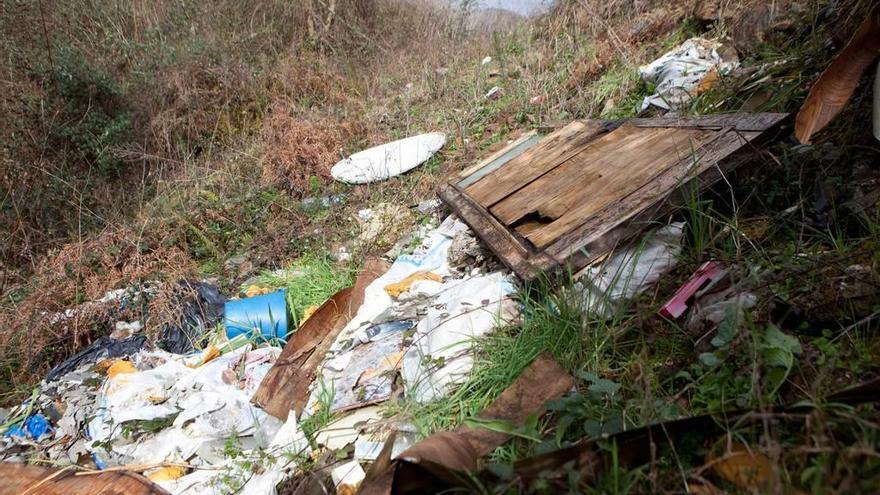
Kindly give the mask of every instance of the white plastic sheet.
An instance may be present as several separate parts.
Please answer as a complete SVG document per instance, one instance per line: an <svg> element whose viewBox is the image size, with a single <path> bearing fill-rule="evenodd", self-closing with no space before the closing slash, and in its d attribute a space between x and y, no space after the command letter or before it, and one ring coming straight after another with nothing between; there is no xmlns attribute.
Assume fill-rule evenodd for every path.
<svg viewBox="0 0 880 495"><path fill-rule="evenodd" d="M680 253L684 222L674 223L647 234L643 238L624 249L615 252L605 261L587 269L576 284L575 289L582 301L584 310L602 317L612 317L619 309L621 303L638 295L675 267Z"/></svg>
<svg viewBox="0 0 880 495"><path fill-rule="evenodd" d="M679 108L690 99L698 89L701 83L711 72L716 71L721 76L740 66L735 54L732 50L725 61L719 53L722 43L701 38L692 38L649 64L638 68L642 80L656 84L655 94L645 97L641 109L645 110L651 105L668 110Z"/></svg>

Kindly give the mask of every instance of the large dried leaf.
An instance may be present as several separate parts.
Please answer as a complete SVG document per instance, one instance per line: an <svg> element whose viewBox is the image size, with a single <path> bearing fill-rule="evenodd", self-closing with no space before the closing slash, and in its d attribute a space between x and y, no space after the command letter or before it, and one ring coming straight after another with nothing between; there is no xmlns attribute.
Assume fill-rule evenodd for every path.
<svg viewBox="0 0 880 495"><path fill-rule="evenodd" d="M822 129L844 108L857 86L862 75L880 54L880 7L875 7L861 25L845 48L838 54L813 86L806 100L801 107L796 118L795 134L799 141L808 145L813 135Z"/></svg>
<svg viewBox="0 0 880 495"><path fill-rule="evenodd" d="M309 395L309 386L315 378L317 368L335 338L352 317L363 302L365 287L389 269L388 264L380 260L369 259L366 263L354 286L339 291L321 305L300 327L285 346L279 358L269 371L251 400L270 414L284 421L291 410L301 413Z"/></svg>
<svg viewBox="0 0 880 495"><path fill-rule="evenodd" d="M748 448L740 443L735 442L730 446L729 451L718 457L710 455L708 459L713 469L719 476L740 488L749 489L754 489L764 485L770 479L771 469L770 460L764 455Z"/></svg>

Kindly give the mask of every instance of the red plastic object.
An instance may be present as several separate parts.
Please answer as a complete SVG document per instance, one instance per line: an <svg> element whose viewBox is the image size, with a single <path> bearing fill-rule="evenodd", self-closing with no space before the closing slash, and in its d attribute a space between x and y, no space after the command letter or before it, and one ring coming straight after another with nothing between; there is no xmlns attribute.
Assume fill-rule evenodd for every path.
<svg viewBox="0 0 880 495"><path fill-rule="evenodd" d="M690 302L697 292L704 290L710 287L726 276L727 272L724 270L713 261L708 261L698 268L688 281L678 289L671 299L667 301L659 311L659 315L668 319L676 319L683 315L687 310Z"/></svg>

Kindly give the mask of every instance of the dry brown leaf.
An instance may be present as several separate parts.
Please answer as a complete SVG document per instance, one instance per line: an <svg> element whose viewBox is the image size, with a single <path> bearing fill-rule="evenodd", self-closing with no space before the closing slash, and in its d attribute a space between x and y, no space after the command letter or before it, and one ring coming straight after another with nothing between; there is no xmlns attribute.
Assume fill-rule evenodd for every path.
<svg viewBox="0 0 880 495"><path fill-rule="evenodd" d="M771 471L770 460L764 455L749 448L735 441L723 456L716 458L711 453L709 460L713 469L720 477L741 488L754 488L762 485L769 480Z"/></svg>
<svg viewBox="0 0 880 495"><path fill-rule="evenodd" d="M844 49L838 53L813 86L807 98L801 107L796 118L795 133L800 143L809 144L813 135L822 129L844 108L857 86L861 76L880 54L880 7L875 7L858 29L853 37Z"/></svg>

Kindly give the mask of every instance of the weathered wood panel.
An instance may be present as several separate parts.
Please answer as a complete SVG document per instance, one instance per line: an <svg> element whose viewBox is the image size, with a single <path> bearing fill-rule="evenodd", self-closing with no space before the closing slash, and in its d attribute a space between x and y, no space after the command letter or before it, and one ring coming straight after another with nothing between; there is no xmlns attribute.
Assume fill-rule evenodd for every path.
<svg viewBox="0 0 880 495"><path fill-rule="evenodd" d="M600 121L575 121L570 124L548 135L539 143L479 180L465 189L468 196L481 205L491 205L504 198L552 169L578 152L582 147L604 132L606 128Z"/></svg>

